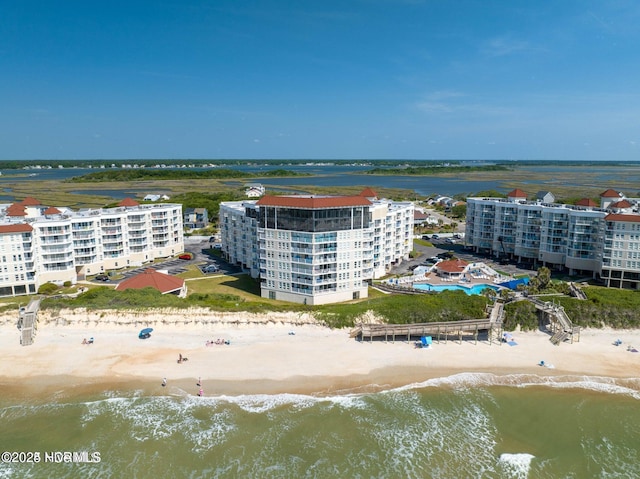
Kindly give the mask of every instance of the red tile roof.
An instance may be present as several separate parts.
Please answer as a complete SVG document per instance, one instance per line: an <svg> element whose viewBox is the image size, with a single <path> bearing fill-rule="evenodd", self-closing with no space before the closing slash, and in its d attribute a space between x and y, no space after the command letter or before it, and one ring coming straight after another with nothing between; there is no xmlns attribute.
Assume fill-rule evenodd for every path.
<svg viewBox="0 0 640 479"><path fill-rule="evenodd" d="M600 206L595 201L589 198L584 198L576 202L576 205L579 206L591 207L595 207Z"/></svg>
<svg viewBox="0 0 640 479"><path fill-rule="evenodd" d="M32 197L26 197L19 203L25 206L37 206L42 205L40 201Z"/></svg>
<svg viewBox="0 0 640 479"><path fill-rule="evenodd" d="M30 232L34 229L31 226L25 223L18 223L16 224L0 225L0 234L5 233L15 233Z"/></svg>
<svg viewBox="0 0 640 479"><path fill-rule="evenodd" d="M451 273L461 273L469 263L463 260L459 259L454 259L450 260L446 260L436 264L436 268L440 271Z"/></svg>
<svg viewBox="0 0 640 479"><path fill-rule="evenodd" d="M609 214L604 217L605 221L620 222L640 222L640 215L622 214Z"/></svg>
<svg viewBox="0 0 640 479"><path fill-rule="evenodd" d="M164 294L181 289L184 285L184 279L162 273L150 268L141 273L119 283L115 289L121 291L128 289L142 289L146 287L152 287Z"/></svg>
<svg viewBox="0 0 640 479"><path fill-rule="evenodd" d="M621 200L621 201L616 202L609 205L609 208L629 208L633 206L629 201L625 200Z"/></svg>
<svg viewBox="0 0 640 479"><path fill-rule="evenodd" d="M19 203L15 203L6 208L5 212L7 216L26 216L26 207L23 205Z"/></svg>
<svg viewBox="0 0 640 479"><path fill-rule="evenodd" d="M507 196L507 197L512 198L510 197L523 198L527 198L527 194L523 191L521 189L517 189L517 188L508 193Z"/></svg>
<svg viewBox="0 0 640 479"><path fill-rule="evenodd" d="M372 188L368 187L364 189L359 195L360 196L368 198L377 198L378 196L377 194Z"/></svg>
<svg viewBox="0 0 640 479"><path fill-rule="evenodd" d="M618 192L612 189L608 189L599 195L601 196L599 197L610 198L620 198L622 195Z"/></svg>
<svg viewBox="0 0 640 479"><path fill-rule="evenodd" d="M45 215L52 215L61 214L61 211L55 207L49 207L42 213Z"/></svg>
<svg viewBox="0 0 640 479"><path fill-rule="evenodd" d="M140 204L136 201L130 198L124 198L119 204L118 202L118 206L123 207L139 206Z"/></svg>
<svg viewBox="0 0 640 479"><path fill-rule="evenodd" d="M358 196L280 196L264 195L256 204L260 206L277 206L297 208L311 209L330 208L356 206L370 206L371 202L366 198Z"/></svg>

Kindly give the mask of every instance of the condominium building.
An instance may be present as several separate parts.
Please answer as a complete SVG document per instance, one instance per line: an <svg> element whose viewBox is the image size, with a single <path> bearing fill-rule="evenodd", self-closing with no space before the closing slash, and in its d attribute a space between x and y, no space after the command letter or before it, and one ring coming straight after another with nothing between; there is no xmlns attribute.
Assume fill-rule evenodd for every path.
<svg viewBox="0 0 640 479"><path fill-rule="evenodd" d="M87 276L131 266L138 266L156 259L175 255L184 250L182 218L182 204L157 204L141 205L130 199L125 199L116 208L90 209L75 211L65 207L46 207L31 197L20 202L8 205L0 205L0 296L10 296L35 293L40 285L50 281L60 284L68 281L72 283Z"/></svg>
<svg viewBox="0 0 640 479"><path fill-rule="evenodd" d="M624 288L640 289L640 200L631 198L625 198L623 194L610 189L600 195L600 205L589 199L583 199L573 205L527 201L527 194L517 188L509 193L506 198L468 198L465 243L478 252L484 252L514 261L566 271L572 274L583 274L602 279L606 286Z"/></svg>
<svg viewBox="0 0 640 479"><path fill-rule="evenodd" d="M229 261L247 269L253 278L260 278L262 297L312 305L340 302L367 297L369 280L382 276L394 264L408 258L413 248L413 204L409 202L396 202L378 199L373 190L367 189L357 196L265 196L256 201L226 202L220 204L220 231L223 251Z"/></svg>

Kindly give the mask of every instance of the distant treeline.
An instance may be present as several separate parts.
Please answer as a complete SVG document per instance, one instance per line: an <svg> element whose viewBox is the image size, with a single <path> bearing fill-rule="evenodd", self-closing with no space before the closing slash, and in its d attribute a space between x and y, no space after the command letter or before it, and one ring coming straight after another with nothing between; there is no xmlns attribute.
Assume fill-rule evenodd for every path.
<svg viewBox="0 0 640 479"><path fill-rule="evenodd" d="M84 183L87 182L115 182L145 180L174 180L197 179L217 179L240 178L283 177L300 176L311 176L307 173L303 173L280 169L265 171L258 174L229 169L208 169L204 170L182 169L157 169L135 168L126 168L124 169L114 169L104 170L68 179L64 182Z"/></svg>
<svg viewBox="0 0 640 479"><path fill-rule="evenodd" d="M279 167L309 165L343 165L366 166L393 166L406 165L425 166L445 163L449 164L470 163L475 161L459 160L448 161L440 160L389 160L367 159L313 159L229 159L136 159L120 160L101 159L97 160L8 160L0 161L0 169L23 169L38 166L44 168L111 168L134 167L140 168L173 167L213 167L226 166L230 167L237 166L270 166ZM480 163L487 164L486 160Z"/></svg>
<svg viewBox="0 0 640 479"><path fill-rule="evenodd" d="M246 159L100 159L52 160L48 159L20 160L0 160L0 170L32 168L36 166L47 168L120 168L126 165L150 168L162 166L169 167L245 166L249 165L283 167L289 166L312 165L349 165L400 168L404 169L410 167L457 167L473 168L482 166L499 165L512 167L549 165L553 166L566 165L574 165L583 167L592 165L623 166L638 165L640 162L608 161L569 161L547 160L507 160L503 159L487 160L454 160L432 159L263 159L251 159Z"/></svg>
<svg viewBox="0 0 640 479"><path fill-rule="evenodd" d="M452 165L415 166L408 166L392 168L376 168L364 172L364 174L379 175L395 175L422 176L447 173L453 173L487 171L504 171L512 169L508 166L495 164L474 166Z"/></svg>

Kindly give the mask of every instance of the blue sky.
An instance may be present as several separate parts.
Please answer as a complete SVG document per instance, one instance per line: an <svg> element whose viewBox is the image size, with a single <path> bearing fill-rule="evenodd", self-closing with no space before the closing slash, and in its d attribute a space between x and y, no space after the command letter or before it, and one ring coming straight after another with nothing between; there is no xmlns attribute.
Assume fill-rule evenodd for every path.
<svg viewBox="0 0 640 479"><path fill-rule="evenodd" d="M348 0L299 1L257 0L52 1L5 0L0 17L0 159L183 158L321 158L640 160L640 3L636 1Z"/></svg>

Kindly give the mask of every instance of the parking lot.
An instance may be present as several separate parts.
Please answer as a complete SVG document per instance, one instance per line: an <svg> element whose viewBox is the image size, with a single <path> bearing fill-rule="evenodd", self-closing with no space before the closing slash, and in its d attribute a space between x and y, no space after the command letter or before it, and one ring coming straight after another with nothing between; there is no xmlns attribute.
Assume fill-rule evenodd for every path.
<svg viewBox="0 0 640 479"><path fill-rule="evenodd" d="M192 259L188 260L173 258L151 264L147 264L140 267L125 271L118 275L118 280L113 278L114 275L108 275L108 280L96 278L104 276L106 274L98 275L92 279L95 284L113 284L141 273L149 268L157 270L166 270L168 274L175 275L186 272L191 265L196 264L203 274L210 275L230 274L241 272L240 268L229 264L220 257L210 253L214 245L210 243L208 237L194 237L189 238L185 238L185 252L191 253Z"/></svg>

